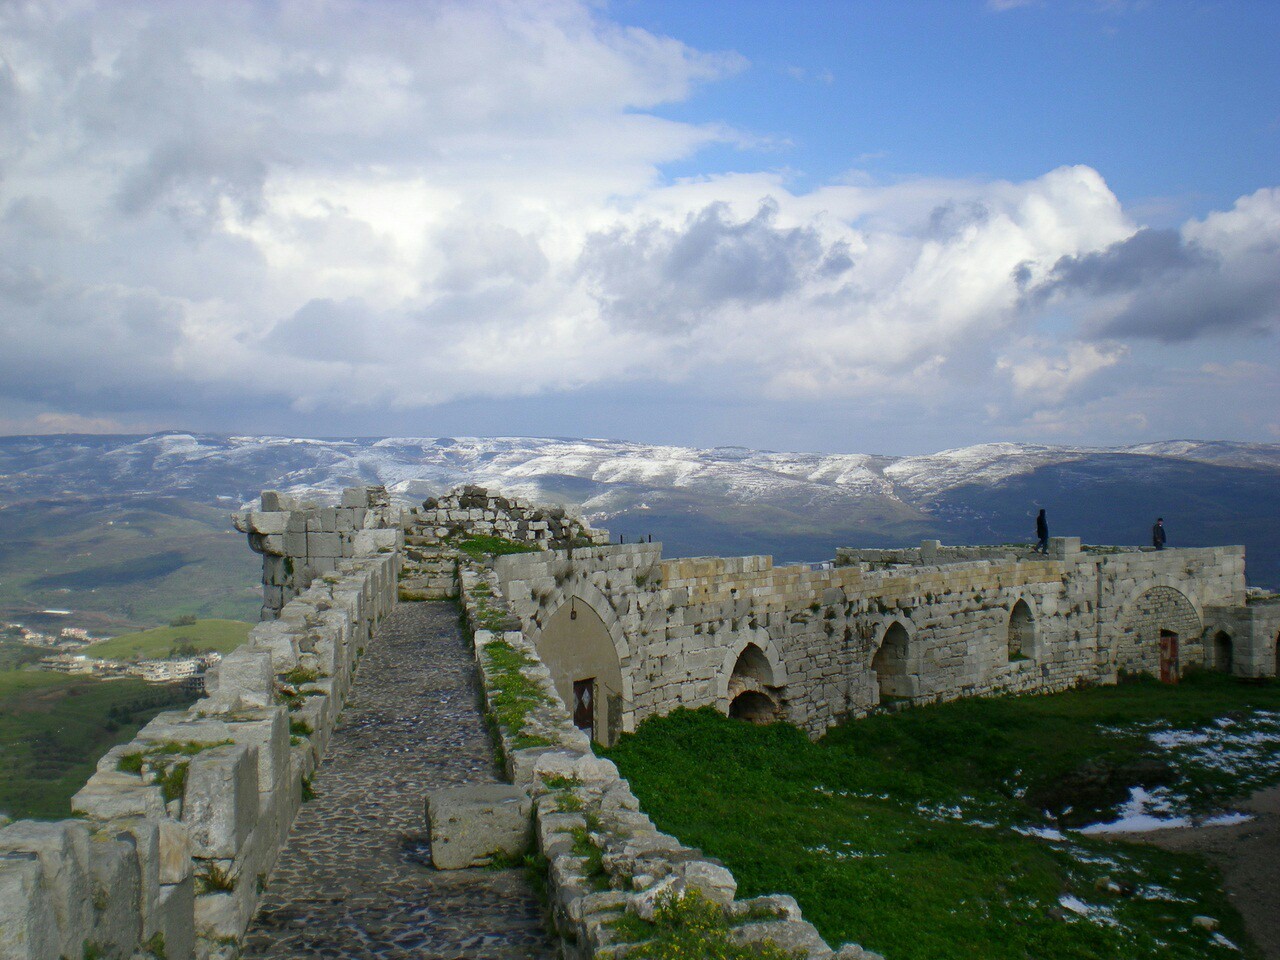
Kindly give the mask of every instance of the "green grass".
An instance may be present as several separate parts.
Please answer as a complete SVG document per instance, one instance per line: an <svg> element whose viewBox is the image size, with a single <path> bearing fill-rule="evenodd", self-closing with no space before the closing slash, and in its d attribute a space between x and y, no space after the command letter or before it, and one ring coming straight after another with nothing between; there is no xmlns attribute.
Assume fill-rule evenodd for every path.
<svg viewBox="0 0 1280 960"><path fill-rule="evenodd" d="M151 685L135 679L104 681L39 671L0 671L0 771L0 811L16 818L62 818L70 815L69 799L93 772L97 759L115 744L130 740L139 728L160 710L186 705L191 698L171 687Z"/></svg>
<svg viewBox="0 0 1280 960"><path fill-rule="evenodd" d="M123 635L89 645L84 651L88 656L121 660L159 659L189 650L201 653L210 652L227 653L243 643L254 624L234 620L208 619L197 621L191 625L176 627L161 627Z"/></svg>
<svg viewBox="0 0 1280 960"><path fill-rule="evenodd" d="M815 744L791 726L754 727L703 709L650 720L606 753L616 762L659 827L727 862L740 882L739 896L789 892L830 942L855 941L897 960L1025 960L1029 957L1074 960L1239 957L1189 922L1197 913L1217 917L1227 938L1246 946L1242 923L1222 892L1217 873L1198 858L1072 834L1059 843L1021 834L1012 828L1053 825L1042 812L1047 804L1069 821L1105 818L1138 777L1169 783L1188 793L1195 808L1207 808L1227 800L1240 784L1163 754L1144 734L1159 722L1187 728L1280 705L1280 686L1242 684L1217 675L1200 675L1175 688L1142 682L1052 696L967 700L849 722ZM1099 911L1100 921L1063 909L1062 897L1074 897ZM1250 787L1277 779L1274 769L1253 769ZM1108 877L1123 888L1119 895L1099 888Z"/></svg>
<svg viewBox="0 0 1280 960"><path fill-rule="evenodd" d="M523 553L539 552L539 548L532 544L514 541L502 537L481 535L472 535L453 540L452 544L476 560L484 557Z"/></svg>

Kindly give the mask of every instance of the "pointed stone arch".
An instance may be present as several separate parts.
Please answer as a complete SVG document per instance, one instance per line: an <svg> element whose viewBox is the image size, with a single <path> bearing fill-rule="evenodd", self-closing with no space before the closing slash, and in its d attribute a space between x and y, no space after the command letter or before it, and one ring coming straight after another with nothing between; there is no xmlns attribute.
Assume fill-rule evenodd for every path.
<svg viewBox="0 0 1280 960"><path fill-rule="evenodd" d="M919 694L919 680L916 669L918 657L914 649L916 628L908 617L901 616L887 619L878 626L872 646L872 655L869 666L875 676L881 700L892 698L913 698Z"/></svg>
<svg viewBox="0 0 1280 960"><path fill-rule="evenodd" d="M583 580L569 585L555 603L549 605L530 635L541 659L551 672L554 685L572 714L575 702L574 684L589 680L595 681L592 706L596 739L608 746L620 733L634 730L634 710L629 645L616 610L605 595L591 582Z"/></svg>
<svg viewBox="0 0 1280 960"><path fill-rule="evenodd" d="M762 628L755 628L738 637L726 647L724 659L715 679L718 707L725 713L755 722L769 722L786 717L785 692L787 681L786 667L767 631Z"/></svg>
<svg viewBox="0 0 1280 960"><path fill-rule="evenodd" d="M1006 638L1008 659L1012 661L1022 659L1036 659L1038 655L1037 634L1037 626L1034 606L1028 597L1018 596L1009 607Z"/></svg>

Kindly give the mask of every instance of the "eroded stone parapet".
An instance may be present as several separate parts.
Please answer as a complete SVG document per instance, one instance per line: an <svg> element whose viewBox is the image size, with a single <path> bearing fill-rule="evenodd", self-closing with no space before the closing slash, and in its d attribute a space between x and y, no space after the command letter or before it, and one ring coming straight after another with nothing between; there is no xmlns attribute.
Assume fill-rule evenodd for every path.
<svg viewBox="0 0 1280 960"><path fill-rule="evenodd" d="M234 859L257 822L259 809L258 786L258 751L256 746L230 744L208 749L192 757L188 770L182 820L189 830L194 856L207 859Z"/></svg>

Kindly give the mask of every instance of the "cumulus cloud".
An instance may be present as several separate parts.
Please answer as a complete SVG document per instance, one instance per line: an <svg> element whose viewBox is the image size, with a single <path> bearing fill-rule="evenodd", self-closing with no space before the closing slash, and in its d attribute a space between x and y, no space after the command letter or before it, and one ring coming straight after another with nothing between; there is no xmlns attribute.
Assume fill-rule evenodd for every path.
<svg viewBox="0 0 1280 960"><path fill-rule="evenodd" d="M1180 230L1142 230L1102 249L1061 258L1043 281L1033 287L1029 296L1040 303L1064 302L1088 313L1090 330L1100 337L1138 337L1170 342L1233 331L1259 333L1280 325L1280 189L1264 189L1237 201L1232 210L1189 222Z"/></svg>
<svg viewBox="0 0 1280 960"><path fill-rule="evenodd" d="M1273 329L1276 319L1280 194L1266 189L1176 231L1140 229L1095 169L1070 165L1024 180L873 179L859 171L802 193L772 170L666 180L662 168L708 147L762 141L719 123L670 120L657 109L748 68L744 60L617 23L595 2L374 4L346 0L162 5L137 0L0 4L0 306L0 414L39 402L58 414L144 423L199 413L201 423L251 430L254 413L287 408L324 415L347 410L419 410L470 398L526 397L663 380L671 391L695 384L724 398L945 405L958 393L1023 413L1068 404L1134 361L1135 344Z"/></svg>
<svg viewBox="0 0 1280 960"><path fill-rule="evenodd" d="M853 267L847 240L825 243L814 226L777 227L778 202L768 197L750 218L735 222L727 204L719 200L688 216L682 225L672 228L653 221L634 228L619 227L587 236L580 262L583 274L607 321L665 332L690 327L723 307L776 303L811 283L834 280Z"/></svg>

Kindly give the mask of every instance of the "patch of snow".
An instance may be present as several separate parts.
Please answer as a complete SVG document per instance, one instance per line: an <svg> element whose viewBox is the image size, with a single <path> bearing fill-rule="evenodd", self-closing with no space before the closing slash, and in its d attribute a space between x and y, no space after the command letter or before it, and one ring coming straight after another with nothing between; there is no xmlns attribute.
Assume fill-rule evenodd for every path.
<svg viewBox="0 0 1280 960"><path fill-rule="evenodd" d="M1130 788L1130 797L1122 807L1118 819L1109 823L1097 823L1080 828L1077 832L1088 835L1122 832L1149 832L1157 830L1188 826L1192 823L1189 818L1181 816L1169 816L1174 796L1167 788L1157 788L1149 792L1139 786Z"/></svg>
<svg viewBox="0 0 1280 960"><path fill-rule="evenodd" d="M1199 825L1208 827L1221 826L1230 826L1248 822L1254 819L1253 815L1237 811L1233 811L1213 816L1204 820L1200 821Z"/></svg>
<svg viewBox="0 0 1280 960"><path fill-rule="evenodd" d="M1014 826L1013 831L1024 836L1035 837L1052 841L1064 841L1068 839L1062 832L1056 829L1048 827L1022 827Z"/></svg>

